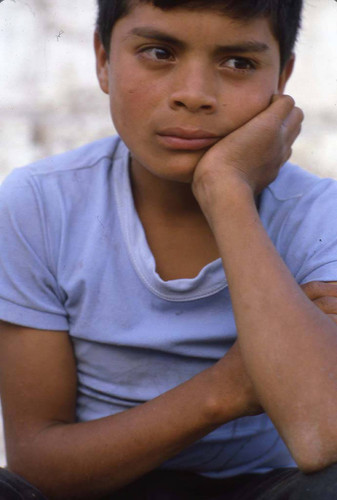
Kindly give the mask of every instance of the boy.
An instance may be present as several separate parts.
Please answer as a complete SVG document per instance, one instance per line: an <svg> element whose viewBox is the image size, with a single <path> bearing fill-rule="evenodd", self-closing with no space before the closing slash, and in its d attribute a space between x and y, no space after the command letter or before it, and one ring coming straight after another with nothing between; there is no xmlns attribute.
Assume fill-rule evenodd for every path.
<svg viewBox="0 0 337 500"><path fill-rule="evenodd" d="M13 173L1 188L1 258L1 385L9 471L2 471L3 492L43 497L30 483L52 499L135 498L181 499L210 498L271 499L336 498L337 423L337 362L336 289L332 282L337 280L336 229L328 220L336 205L337 183L308 174L287 162L304 117L291 98L282 94L293 67L292 51L300 19L301 1L207 1L100 1L95 46L100 87L110 96L112 116L120 138L110 138Z"/></svg>

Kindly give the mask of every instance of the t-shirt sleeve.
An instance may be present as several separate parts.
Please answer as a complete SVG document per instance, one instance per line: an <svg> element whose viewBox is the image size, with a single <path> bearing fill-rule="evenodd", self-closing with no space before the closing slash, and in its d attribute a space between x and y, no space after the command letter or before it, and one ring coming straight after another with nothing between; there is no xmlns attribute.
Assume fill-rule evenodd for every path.
<svg viewBox="0 0 337 500"><path fill-rule="evenodd" d="M286 240L287 244L284 250L289 267L293 269L293 273L298 283L302 284L314 281L337 281L337 182L328 179L324 179L300 201L299 206L294 209L281 230L287 234Z"/></svg>
<svg viewBox="0 0 337 500"><path fill-rule="evenodd" d="M67 314L62 303L62 295L58 287L53 264L51 258L48 222L45 217L38 184L26 167L15 170L4 182L0 187L0 320L33 328L53 330L68 330Z"/></svg>

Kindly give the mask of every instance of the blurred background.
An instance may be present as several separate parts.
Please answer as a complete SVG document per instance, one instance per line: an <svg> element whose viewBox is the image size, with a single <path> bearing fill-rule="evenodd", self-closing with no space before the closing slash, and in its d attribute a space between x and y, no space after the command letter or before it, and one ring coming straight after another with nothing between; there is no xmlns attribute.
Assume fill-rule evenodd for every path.
<svg viewBox="0 0 337 500"><path fill-rule="evenodd" d="M113 128L110 120L107 97L99 90L96 80L92 41L96 11L95 0L0 0L0 183L12 169L49 155L58 153L113 133ZM337 141L337 0L305 0L305 7L302 32L297 47L297 61L294 74L287 90L295 99L306 115L302 134L295 144L292 161L319 175L337 177L336 159ZM0 466L5 464L3 439L0 421Z"/></svg>

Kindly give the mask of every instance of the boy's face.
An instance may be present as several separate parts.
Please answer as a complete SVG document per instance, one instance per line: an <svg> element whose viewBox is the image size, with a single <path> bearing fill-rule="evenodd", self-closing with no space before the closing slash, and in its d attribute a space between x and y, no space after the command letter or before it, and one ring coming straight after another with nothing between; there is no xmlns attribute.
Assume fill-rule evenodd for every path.
<svg viewBox="0 0 337 500"><path fill-rule="evenodd" d="M269 105L272 96L276 93L282 93L286 82L291 72L292 62L288 63L280 77L280 57L278 43L274 37L267 19L261 18L248 21L234 20L216 11L208 10L188 10L181 8L164 11L149 4L142 4L135 7L128 15L117 22L112 33L110 58L106 60L105 51L96 36L96 46L98 77L103 91L109 93L112 116L116 129L132 153L133 168L167 180L185 182L191 182L195 168L202 155L215 143L245 123Z"/></svg>

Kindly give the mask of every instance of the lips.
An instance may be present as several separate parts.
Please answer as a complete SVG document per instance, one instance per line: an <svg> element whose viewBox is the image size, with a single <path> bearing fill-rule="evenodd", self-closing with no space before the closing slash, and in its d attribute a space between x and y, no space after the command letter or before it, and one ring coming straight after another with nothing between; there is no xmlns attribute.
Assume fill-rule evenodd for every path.
<svg viewBox="0 0 337 500"><path fill-rule="evenodd" d="M188 129L176 127L177 128L168 128L161 131L157 134L159 142L164 146L170 149L177 150L196 151L204 149L213 145L220 139L220 137L210 132L200 129Z"/></svg>

